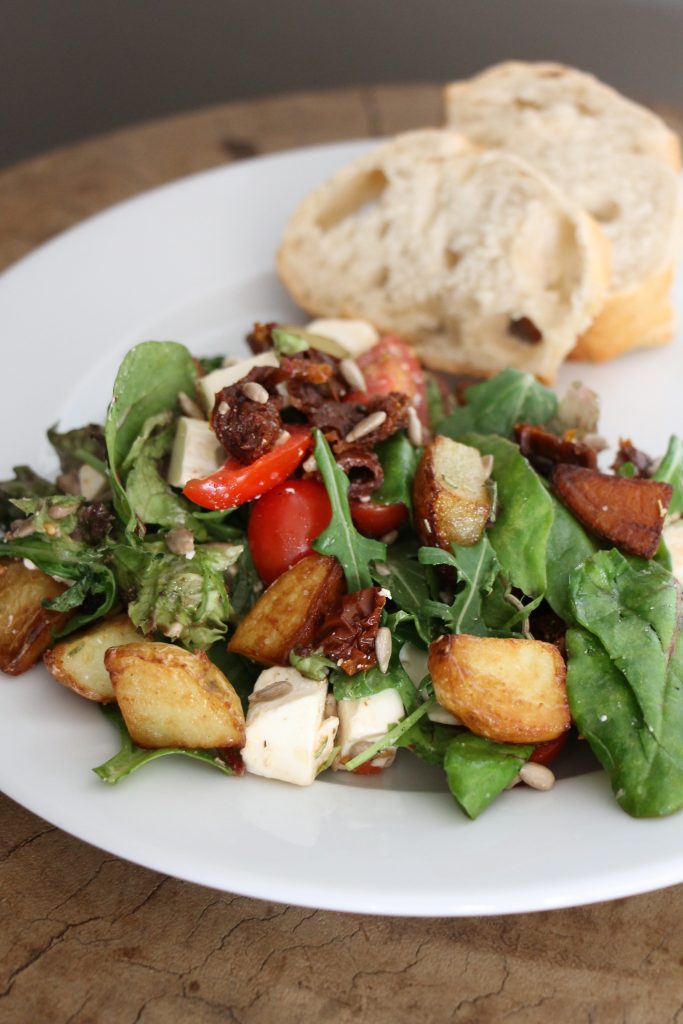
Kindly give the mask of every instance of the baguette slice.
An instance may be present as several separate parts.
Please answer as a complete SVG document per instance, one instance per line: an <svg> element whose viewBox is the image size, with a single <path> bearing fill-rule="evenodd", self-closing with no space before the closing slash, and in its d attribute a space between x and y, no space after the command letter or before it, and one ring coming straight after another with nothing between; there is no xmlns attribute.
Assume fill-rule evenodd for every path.
<svg viewBox="0 0 683 1024"><path fill-rule="evenodd" d="M402 134L352 163L306 197L295 212L285 232L278 256L279 275L297 302L312 315L328 317L345 316L367 319L383 332L398 332L414 345L426 365L436 369L491 374L512 365L552 382L557 368L604 303L609 272L607 245L595 222L541 173L515 155L483 152L455 132L433 129Z"/></svg>
<svg viewBox="0 0 683 1024"><path fill-rule="evenodd" d="M678 177L681 161L679 140L659 117L585 73L559 65L512 62L495 66L470 80L449 85L445 92L446 123L465 134L476 144L519 154L551 178L598 221L612 246L612 279L606 307L579 341L572 357L601 361L635 347L657 345L670 339L676 326L668 292L681 236L681 204Z"/></svg>

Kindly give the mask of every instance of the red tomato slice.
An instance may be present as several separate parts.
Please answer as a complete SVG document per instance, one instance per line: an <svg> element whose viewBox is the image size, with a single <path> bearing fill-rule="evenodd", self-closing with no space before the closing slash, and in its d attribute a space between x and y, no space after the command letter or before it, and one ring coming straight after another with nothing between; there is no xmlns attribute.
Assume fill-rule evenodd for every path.
<svg viewBox="0 0 683 1024"><path fill-rule="evenodd" d="M547 765L553 761L563 749L566 744L568 736L567 731L557 738L537 745L528 761L543 765Z"/></svg>
<svg viewBox="0 0 683 1024"><path fill-rule="evenodd" d="M407 521L408 515L407 507L402 503L395 503L387 505L380 505L369 502L351 501L350 505L351 515L354 523L359 531L369 537L379 538L392 531L399 528Z"/></svg>
<svg viewBox="0 0 683 1024"><path fill-rule="evenodd" d="M413 402L423 424L428 427L428 418L426 378L418 359L410 346L397 335L384 335L378 343L358 357L356 361L363 372L366 383L366 392L348 395L346 400L365 401L372 395L384 395L393 391L406 394Z"/></svg>
<svg viewBox="0 0 683 1024"><path fill-rule="evenodd" d="M247 532L250 549L257 571L264 584L268 585L300 559L312 552L311 543L327 526L331 517L331 505L324 485L314 480L289 480L278 485L253 504L250 515Z"/></svg>
<svg viewBox="0 0 683 1024"><path fill-rule="evenodd" d="M290 436L284 443L274 448L252 463L245 466L233 457L228 458L222 468L205 478L190 480L183 489L183 494L197 505L207 509L220 510L233 508L259 497L289 477L305 458L312 446L311 430L305 426L295 425L287 427Z"/></svg>

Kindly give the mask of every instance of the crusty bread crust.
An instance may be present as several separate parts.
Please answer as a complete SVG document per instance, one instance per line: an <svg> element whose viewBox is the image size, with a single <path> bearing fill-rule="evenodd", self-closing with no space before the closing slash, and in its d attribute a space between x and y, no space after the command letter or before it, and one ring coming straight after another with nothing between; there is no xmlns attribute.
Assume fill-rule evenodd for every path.
<svg viewBox="0 0 683 1024"><path fill-rule="evenodd" d="M675 269L671 267L661 273L652 277L627 293L611 296L588 330L580 337L570 355L569 359L597 362L604 362L632 349L661 345L671 340L675 331L676 317L670 294Z"/></svg>

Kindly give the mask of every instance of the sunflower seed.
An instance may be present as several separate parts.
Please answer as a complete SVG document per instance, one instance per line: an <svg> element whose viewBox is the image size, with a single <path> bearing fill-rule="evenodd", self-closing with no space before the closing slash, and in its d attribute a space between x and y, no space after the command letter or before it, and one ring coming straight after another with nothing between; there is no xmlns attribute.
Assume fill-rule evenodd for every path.
<svg viewBox="0 0 683 1024"><path fill-rule="evenodd" d="M555 782L555 777L553 772L546 766L532 762L527 762L520 770L519 775L520 779L527 785L534 789L542 791L546 791L551 789Z"/></svg>
<svg viewBox="0 0 683 1024"><path fill-rule="evenodd" d="M217 413L222 416L226 415L230 411L230 407L226 401L221 401L218 406Z"/></svg>
<svg viewBox="0 0 683 1024"><path fill-rule="evenodd" d="M242 386L242 391L246 398L259 404L266 404L269 400L269 394L265 387L254 381L249 381Z"/></svg>
<svg viewBox="0 0 683 1024"><path fill-rule="evenodd" d="M349 443L356 441L365 436L371 433L385 422L387 418L387 413L381 409L363 418L345 437L345 441Z"/></svg>
<svg viewBox="0 0 683 1024"><path fill-rule="evenodd" d="M408 421L407 432L408 438L411 444L416 447L422 446L423 442L423 428L416 409L412 405L408 407Z"/></svg>
<svg viewBox="0 0 683 1024"><path fill-rule="evenodd" d="M29 518L15 523L7 535L11 539L27 537L35 533L36 527L33 518Z"/></svg>
<svg viewBox="0 0 683 1024"><path fill-rule="evenodd" d="M375 562L375 571L381 576L387 576L391 575L391 569L385 563L379 562Z"/></svg>
<svg viewBox="0 0 683 1024"><path fill-rule="evenodd" d="M384 535L380 538L381 542L388 545L393 544L397 540L398 536L398 531L394 529L390 531Z"/></svg>
<svg viewBox="0 0 683 1024"><path fill-rule="evenodd" d="M193 553L195 549L194 537L192 533L189 529L181 527L177 527L170 530L166 535L165 540L166 546L171 553L178 555L188 555Z"/></svg>
<svg viewBox="0 0 683 1024"><path fill-rule="evenodd" d="M311 455L303 462L302 467L305 473L312 473L316 472L318 468L317 461L314 455Z"/></svg>
<svg viewBox="0 0 683 1024"><path fill-rule="evenodd" d="M380 627L377 632L375 643L375 652L377 659L378 666L382 673L386 673L390 662L392 651L392 637L391 632L388 627Z"/></svg>
<svg viewBox="0 0 683 1024"><path fill-rule="evenodd" d="M249 697L249 703L252 704L271 701L277 699L290 693L293 688L292 683L286 680L280 680L274 682L263 688L253 692Z"/></svg>
<svg viewBox="0 0 683 1024"><path fill-rule="evenodd" d="M339 367L341 374L352 389L362 392L366 391L366 382L363 374L356 361L350 358L346 358L341 360Z"/></svg>
<svg viewBox="0 0 683 1024"><path fill-rule="evenodd" d="M179 391L177 396L178 404L181 410L186 416L195 419L202 420L206 419L198 404L183 391Z"/></svg>
<svg viewBox="0 0 683 1024"><path fill-rule="evenodd" d="M74 506L60 505L55 505L50 508L48 513L51 519L56 520L60 520L66 518L75 512L76 510Z"/></svg>
<svg viewBox="0 0 683 1024"><path fill-rule="evenodd" d="M481 458L481 464L485 479L489 479L491 475L493 467L494 459L492 455L486 455Z"/></svg>
<svg viewBox="0 0 683 1024"><path fill-rule="evenodd" d="M288 430L283 429L280 432L275 442L275 447L283 445L291 436Z"/></svg>

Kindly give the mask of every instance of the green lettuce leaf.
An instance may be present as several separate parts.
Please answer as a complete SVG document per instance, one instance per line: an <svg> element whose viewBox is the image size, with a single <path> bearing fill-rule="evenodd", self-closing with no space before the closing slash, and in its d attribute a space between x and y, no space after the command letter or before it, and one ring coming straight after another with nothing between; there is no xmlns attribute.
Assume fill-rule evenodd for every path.
<svg viewBox="0 0 683 1024"><path fill-rule="evenodd" d="M86 464L104 474L107 472L106 459L106 448L103 429L99 424L90 424L62 433L56 429L56 425L48 429L47 434L48 439L58 455L62 472L68 473L79 469L81 465Z"/></svg>
<svg viewBox="0 0 683 1024"><path fill-rule="evenodd" d="M308 655L297 655L293 650L289 656L290 664L305 677L318 681L326 680L329 670L336 670L337 666L335 662L321 654L314 652Z"/></svg>
<svg viewBox="0 0 683 1024"><path fill-rule="evenodd" d="M121 744L119 752L107 761L93 770L105 783L114 784L141 767L160 757L177 754L211 765L227 775L235 775L234 770L216 753L206 750L172 747L152 749L140 748L134 744L127 729L121 713L115 704L100 705L102 713L119 729Z"/></svg>
<svg viewBox="0 0 683 1024"><path fill-rule="evenodd" d="M349 480L337 464L322 432L316 428L314 454L330 499L332 516L329 524L313 543L313 548L320 553L337 557L344 571L349 592L352 593L372 585L369 564L372 560L384 560L387 550L386 545L359 534L352 521L348 501Z"/></svg>
<svg viewBox="0 0 683 1024"><path fill-rule="evenodd" d="M631 815L640 816L666 815L683 806L683 646L681 642L681 591L674 578L656 563L626 558L615 549L600 551L572 573L570 584L575 619L583 628L568 632L569 667L567 683L570 707L579 728L608 772L618 801Z"/></svg>
<svg viewBox="0 0 683 1024"><path fill-rule="evenodd" d="M439 432L444 435L459 440L466 434L473 432L481 434L496 434L508 438L513 438L515 425L521 421L544 426L556 415L558 404L557 398L551 390L541 385L529 374L511 368L503 371L487 381L468 388L466 393L467 404L459 407L440 424Z"/></svg>
<svg viewBox="0 0 683 1024"><path fill-rule="evenodd" d="M464 731L451 740L445 752L444 767L449 787L457 802L470 818L476 818L514 779L533 752L533 745L517 745L496 743Z"/></svg>
<svg viewBox="0 0 683 1024"><path fill-rule="evenodd" d="M0 526L8 526L17 519L23 517L18 507L15 503L17 499L36 498L45 497L55 494L55 484L41 477L28 466L13 466L14 477L10 480L0 481Z"/></svg>

